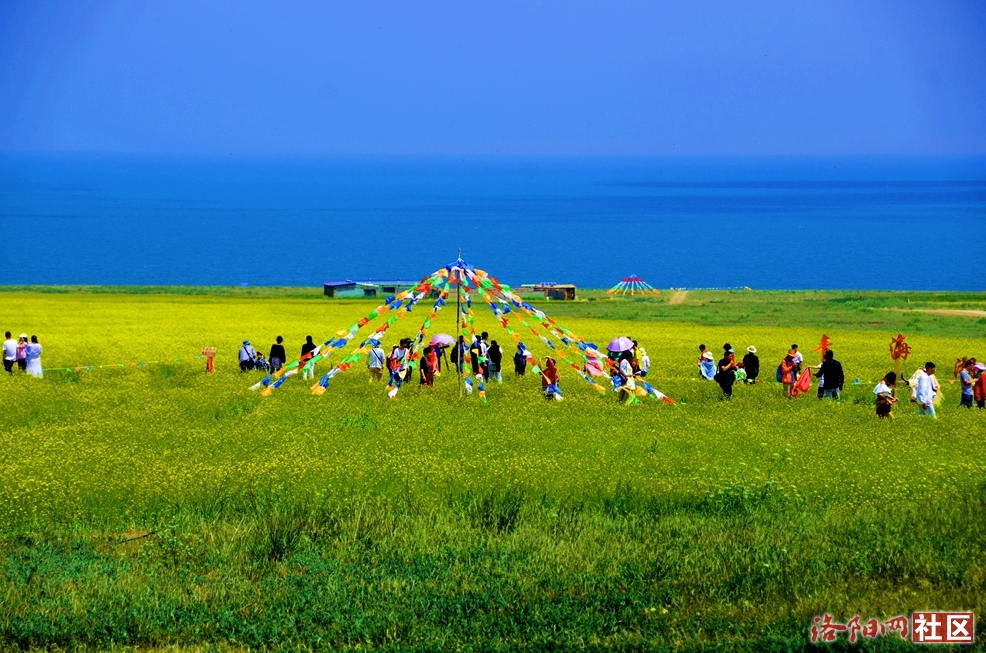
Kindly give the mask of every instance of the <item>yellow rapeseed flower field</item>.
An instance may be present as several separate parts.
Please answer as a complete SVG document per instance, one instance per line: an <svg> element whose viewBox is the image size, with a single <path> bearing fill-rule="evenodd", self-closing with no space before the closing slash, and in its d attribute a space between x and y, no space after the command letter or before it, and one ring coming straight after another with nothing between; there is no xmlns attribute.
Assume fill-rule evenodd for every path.
<svg viewBox="0 0 986 653"><path fill-rule="evenodd" d="M814 395L788 401L774 382L774 369L791 343L798 342L810 363L818 360L811 351L823 333L816 327L707 327L700 324L574 318L558 319L565 327L602 346L617 334L636 338L651 356L650 383L682 404L618 405L613 394L600 395L578 376L562 374L563 403L543 401L538 378L513 376L511 340L483 306L476 306L476 326L504 345L504 383L488 383L486 405L475 396L460 398L455 375L445 371L433 388L405 387L394 401L388 400L382 384L371 384L362 361L334 380L325 395L313 396L306 381L294 377L268 398L247 389L261 374L239 372L235 353L244 338L266 352L276 335L284 336L289 355L296 356L307 334L320 342L370 312L375 304L311 299L186 296L9 293L3 297L5 328L37 334L44 347L45 378L1 377L0 464L0 524L137 514L158 504L243 490L275 488L306 497L352 492L388 495L411 488L425 497L455 490L516 486L548 495L567 496L609 492L622 483L650 495L698 495L736 481L757 486L772 480L786 492L815 505L882 506L904 497L957 494L979 486L986 477L986 414L958 408L958 385L950 385L951 363L959 355L986 354L981 340L913 335L913 357L903 367L907 376L925 359L938 360L945 396L938 420L922 419L903 399L894 421L875 419L871 384L892 368L886 349L892 332L838 329L827 331L848 378L843 400L819 402ZM727 340L741 356L751 343L760 351L763 384L737 385L732 402L721 401L718 386L698 379L696 363L699 342L718 353ZM427 311L414 312L388 332L387 348L401 336L413 336ZM217 347L216 374L208 375L198 353L206 346ZM452 309L440 314L430 332L454 332ZM529 336L526 344L541 358L549 351Z"/></svg>

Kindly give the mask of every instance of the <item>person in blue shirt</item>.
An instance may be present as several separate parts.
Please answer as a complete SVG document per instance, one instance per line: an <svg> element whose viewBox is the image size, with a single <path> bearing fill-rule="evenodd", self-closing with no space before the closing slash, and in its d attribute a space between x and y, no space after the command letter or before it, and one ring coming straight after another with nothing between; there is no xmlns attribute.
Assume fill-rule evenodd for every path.
<svg viewBox="0 0 986 653"><path fill-rule="evenodd" d="M963 368L960 373L961 393L960 405L971 409L973 404L973 388L974 382L972 376L973 369L975 364L973 360L967 360Z"/></svg>

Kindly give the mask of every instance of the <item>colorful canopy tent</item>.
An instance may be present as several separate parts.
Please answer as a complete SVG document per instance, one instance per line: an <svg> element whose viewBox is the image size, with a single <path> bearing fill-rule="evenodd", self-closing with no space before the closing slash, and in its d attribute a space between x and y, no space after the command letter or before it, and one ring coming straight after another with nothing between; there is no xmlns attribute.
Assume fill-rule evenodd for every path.
<svg viewBox="0 0 986 653"><path fill-rule="evenodd" d="M314 372L315 365L328 359L336 351L346 348L360 331L375 322L374 330L314 384L311 389L313 394L323 394L335 376L348 370L374 347L380 345L387 330L399 320L404 320L423 299L437 294L437 298L421 325L409 351L400 362L400 366L387 388L388 396L394 400L403 385L410 381L419 367L423 349L429 341L428 334L437 315L450 301L450 295L454 292L459 332L468 343L477 335L474 326L473 296L477 296L485 302L501 326L520 347L533 372L540 375L544 372L521 338L521 331L528 330L550 351L550 356L561 361L557 366L570 370L603 394L607 390L595 382L592 376L605 376L617 385L616 366L592 344L562 326L512 292L510 287L460 258L423 279L414 287L391 296L358 322L336 333L304 358L293 361L250 388L268 396L300 371ZM650 397L668 403L676 403L641 378L636 381ZM479 396L485 401L485 384L481 375L471 378L467 375L463 380L468 389L478 388ZM472 370L472 355L467 349L463 355L463 369ZM608 371L599 369L602 361L609 366ZM485 362L481 356L477 363Z"/></svg>
<svg viewBox="0 0 986 653"><path fill-rule="evenodd" d="M616 294L621 293L625 296L628 292L632 296L637 294L644 295L652 294L656 295L661 292L655 289L636 275L632 275L627 277L606 292L609 294Z"/></svg>

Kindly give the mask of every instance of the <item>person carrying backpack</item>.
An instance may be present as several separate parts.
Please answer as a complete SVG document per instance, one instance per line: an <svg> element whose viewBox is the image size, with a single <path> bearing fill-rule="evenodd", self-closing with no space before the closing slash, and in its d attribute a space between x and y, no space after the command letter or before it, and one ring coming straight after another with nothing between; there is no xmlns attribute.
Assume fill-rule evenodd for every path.
<svg viewBox="0 0 986 653"><path fill-rule="evenodd" d="M242 373L255 369L256 352L249 340L244 340L242 345L238 353L239 365Z"/></svg>

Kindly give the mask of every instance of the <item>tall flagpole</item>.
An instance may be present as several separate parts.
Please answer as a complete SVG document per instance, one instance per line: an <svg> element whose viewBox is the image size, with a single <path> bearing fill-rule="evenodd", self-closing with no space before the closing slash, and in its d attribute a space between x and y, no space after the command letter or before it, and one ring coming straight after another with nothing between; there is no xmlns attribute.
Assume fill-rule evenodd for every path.
<svg viewBox="0 0 986 653"><path fill-rule="evenodd" d="M462 385L463 353L460 346L461 316L461 296L463 275L461 265L458 264L461 259L461 246L458 250L458 256L456 266L458 271L457 296L457 305L455 321L454 340L454 345L456 348L456 363L459 397L462 398Z"/></svg>

